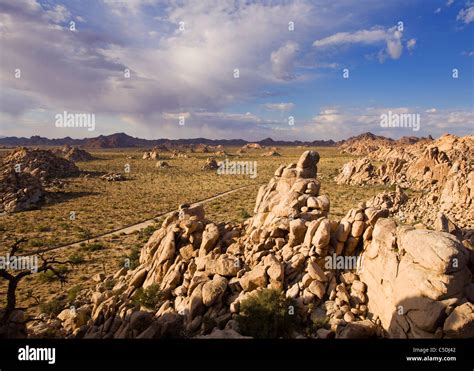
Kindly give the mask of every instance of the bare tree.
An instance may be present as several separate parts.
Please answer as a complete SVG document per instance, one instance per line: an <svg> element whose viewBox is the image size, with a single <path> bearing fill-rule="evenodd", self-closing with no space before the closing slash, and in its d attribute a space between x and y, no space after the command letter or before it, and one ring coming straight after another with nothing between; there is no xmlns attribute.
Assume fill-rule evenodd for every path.
<svg viewBox="0 0 474 371"><path fill-rule="evenodd" d="M32 270L22 270L15 274L9 273L6 268L0 269L0 277L8 281L7 296L7 302L5 308L0 311L0 329L12 322L12 313L16 310L23 310L27 308L17 308L17 297L16 292L19 284L22 279L32 274ZM41 260L41 264L35 272L36 273L51 271L55 277L57 277L61 284L65 283L67 280L67 273L62 271L57 268L58 264L60 266L67 264L73 265L73 263L69 261L60 261L53 258L46 258L43 253L38 250L35 254ZM25 242L26 238L22 238L15 241L15 242L10 249L9 257L15 257L19 249L21 244ZM24 321L23 324L28 321Z"/></svg>

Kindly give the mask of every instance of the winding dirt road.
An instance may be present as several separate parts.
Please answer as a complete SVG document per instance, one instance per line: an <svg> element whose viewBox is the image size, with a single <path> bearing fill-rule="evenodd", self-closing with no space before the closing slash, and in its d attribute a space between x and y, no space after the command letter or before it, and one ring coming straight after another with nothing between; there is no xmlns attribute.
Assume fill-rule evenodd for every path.
<svg viewBox="0 0 474 371"><path fill-rule="evenodd" d="M130 234L143 229L156 223L156 218L167 217L177 210L172 210L167 212L162 213L144 221L102 234L98 235L69 244L61 245L43 249L37 253L47 252L59 249L75 247L79 247L80 244L89 242L93 240L116 236L122 234ZM218 194L191 204L191 206L195 206L201 204L207 203L214 200L228 195L236 192L240 190L254 186L258 186L256 184L239 187L225 192L223 192Z"/></svg>

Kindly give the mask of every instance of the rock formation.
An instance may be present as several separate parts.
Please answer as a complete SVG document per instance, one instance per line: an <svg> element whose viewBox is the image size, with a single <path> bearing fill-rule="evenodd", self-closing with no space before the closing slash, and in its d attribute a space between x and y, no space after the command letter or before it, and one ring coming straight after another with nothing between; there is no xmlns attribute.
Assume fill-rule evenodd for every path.
<svg viewBox="0 0 474 371"><path fill-rule="evenodd" d="M367 157L356 159L344 165L340 173L335 180L340 184L360 185L369 184L395 184L403 188L408 188L422 193L412 197L403 210L405 216L413 218L420 216L425 224L432 226L439 212L445 213L457 224L462 227L474 227L474 169L471 162L474 155L474 136L468 136L460 138L451 135L446 135L434 141L423 141L410 145L397 147L389 146L380 146ZM381 165L375 166L372 161L381 161ZM357 148L354 142L353 146Z"/></svg>
<svg viewBox="0 0 474 371"><path fill-rule="evenodd" d="M124 181L125 179L124 175L122 173L110 172L106 174L100 177L102 178L100 179L111 182L120 181Z"/></svg>
<svg viewBox="0 0 474 371"><path fill-rule="evenodd" d="M40 180L29 173L23 172L17 173L13 168L7 167L2 169L0 175L0 213L6 212L8 213L31 209L44 197L45 192Z"/></svg>
<svg viewBox="0 0 474 371"><path fill-rule="evenodd" d="M19 148L6 156L3 162L3 167L16 168L21 172L25 172L30 174L35 177L39 178L44 183L59 178L64 178L76 176L80 174L79 168L71 161L55 156L52 151L47 150L24 148Z"/></svg>
<svg viewBox="0 0 474 371"><path fill-rule="evenodd" d="M168 162L164 161L159 161L156 163L156 167L159 168L161 168L166 169L164 168L169 168L171 167Z"/></svg>
<svg viewBox="0 0 474 371"><path fill-rule="evenodd" d="M217 161L213 158L207 158L206 162L203 166L202 169L204 171L217 170L219 166L218 165Z"/></svg>
<svg viewBox="0 0 474 371"><path fill-rule="evenodd" d="M75 147L73 148L72 148L66 152L64 157L69 160L75 162L82 162L91 161L95 159L90 153L82 149Z"/></svg>
<svg viewBox="0 0 474 371"><path fill-rule="evenodd" d="M271 150L271 151L265 153L260 156L262 157L280 157L281 155L277 152L275 150Z"/></svg>
<svg viewBox="0 0 474 371"><path fill-rule="evenodd" d="M52 151L36 149L23 148L19 148L6 156L0 168L0 212L16 212L33 208L42 200L46 193L45 189L52 184L58 182L58 179L79 175L80 171L73 162L63 158L57 157Z"/></svg>
<svg viewBox="0 0 474 371"><path fill-rule="evenodd" d="M268 288L280 290L295 303L295 316L306 325L328 323L317 330L316 336L322 338L344 338L382 336L397 337L472 337L474 318L472 311L472 276L469 267L470 251L451 234L398 225L389 216L397 194L386 194L360 204L339 221L329 220L330 199L319 193L320 184L317 178L318 152L305 151L297 163L279 167L270 182L259 189L253 217L238 225L217 223L207 220L202 206L181 205L179 210L168 217L141 250L138 266L132 270L125 266L113 275L102 278L93 291L83 291L78 297L76 310L65 309L59 316L63 329L69 336L89 338L156 338L170 336L240 337L240 329L236 320L243 302Z"/></svg>

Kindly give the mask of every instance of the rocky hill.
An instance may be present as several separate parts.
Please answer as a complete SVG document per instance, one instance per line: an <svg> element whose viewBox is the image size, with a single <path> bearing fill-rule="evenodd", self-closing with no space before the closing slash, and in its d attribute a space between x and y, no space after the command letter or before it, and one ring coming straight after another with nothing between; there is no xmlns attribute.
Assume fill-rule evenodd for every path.
<svg viewBox="0 0 474 371"><path fill-rule="evenodd" d="M13 151L6 156L0 166L0 212L16 212L29 209L37 205L45 195L45 188L63 178L78 176L80 172L79 168L71 161L65 158L57 157L53 151L37 149L24 148L20 148Z"/></svg>
<svg viewBox="0 0 474 371"><path fill-rule="evenodd" d="M337 144L341 151L350 154L360 156L369 155L382 149L393 148L402 148L410 144L429 142L433 140L431 136L427 138L421 137L403 137L397 140L381 136L368 132L347 139L339 142Z"/></svg>
<svg viewBox="0 0 474 371"><path fill-rule="evenodd" d="M329 338L394 337L399 338L474 337L474 318L473 313L474 287L472 280L474 236L466 234L455 236L449 233L399 225L389 216L395 205L403 199L399 192L383 194L350 210L342 220L329 219L330 199L320 192L320 183L317 177L318 152L306 151L296 163L279 167L267 185L261 187L258 193L253 217L238 225L212 222L206 218L203 207L182 205L174 214L168 217L142 248L138 266L132 269L126 265L111 276L98 275L96 289L82 291L77 297L73 307L66 309L55 319L32 325L29 331L36 336L54 328L64 336L84 338L159 338L170 336L201 337L228 337L257 336L274 327L287 331L280 336ZM278 313L268 313L279 303Z"/></svg>
<svg viewBox="0 0 474 371"><path fill-rule="evenodd" d="M433 225L439 212L445 213L457 224L463 227L474 228L474 166L472 162L474 155L474 136L468 136L460 138L452 135L445 135L436 140L420 141L410 145L398 146L379 144L378 149L374 149L366 156L352 161L344 165L336 179L339 184L363 185L368 184L390 184L421 192L418 197L412 197L408 203L402 209L406 217L417 218L429 226ZM359 152L365 149L365 144L359 147L354 143L352 150ZM343 147L343 152L348 149Z"/></svg>

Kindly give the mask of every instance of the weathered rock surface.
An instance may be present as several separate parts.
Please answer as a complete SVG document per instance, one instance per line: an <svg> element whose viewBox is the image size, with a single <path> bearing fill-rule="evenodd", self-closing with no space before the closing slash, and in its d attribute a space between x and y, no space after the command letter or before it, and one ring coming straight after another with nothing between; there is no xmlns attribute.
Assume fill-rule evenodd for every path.
<svg viewBox="0 0 474 371"><path fill-rule="evenodd" d="M95 159L90 153L82 149L75 147L73 147L66 152L64 156L66 159L75 162L84 162L91 161Z"/></svg>
<svg viewBox="0 0 474 371"><path fill-rule="evenodd" d="M60 182L60 179L79 175L80 171L73 162L63 158L57 157L52 151L36 149L20 148L6 155L0 168L0 213L5 212L16 212L30 209L36 207L46 194L45 188L53 184Z"/></svg>
<svg viewBox="0 0 474 371"><path fill-rule="evenodd" d="M458 240L450 234L428 230L421 230L399 225L389 219L379 219L374 228L372 240L367 246L363 254L363 269L360 275L361 280L367 285L368 309L379 317L382 325L390 337L412 338L421 337L435 337L436 330L443 327L449 306L462 299L465 286L471 282L471 273L468 268L468 252Z"/></svg>
<svg viewBox="0 0 474 371"><path fill-rule="evenodd" d="M217 162L216 159L212 158L207 158L206 163L203 165L202 170L207 171L213 170L217 170L218 168L219 167Z"/></svg>
<svg viewBox="0 0 474 371"><path fill-rule="evenodd" d="M168 336L213 337L240 337L239 328L234 327L242 302L268 288L282 290L287 298L294 300L297 316L304 324L318 324L319 329L314 336L344 338L382 336L401 337L429 337L438 336L461 337L469 336L472 327L468 313L469 307L462 307L472 283L469 269L470 253L452 234L398 225L389 215L394 206L391 201L396 195L385 194L351 209L339 222L328 219L330 204L328 196L319 194L320 184L316 177L319 154L307 150L297 163L279 167L267 185L261 187L257 196L254 215L242 224L235 225L212 222L206 219L202 206L181 205L178 211L168 217L141 250L139 265L133 270L124 269L98 283L93 293L88 293L92 313L80 332L72 320L63 326L78 337L95 338L154 338ZM155 303L141 302L141 294L150 290L159 290Z"/></svg>
<svg viewBox="0 0 474 371"><path fill-rule="evenodd" d="M24 148L19 148L6 156L3 162L3 166L8 168L19 169L19 172L25 172L40 179L45 184L49 181L58 178L64 178L76 176L80 175L80 170L73 162L63 158L58 157L51 151L47 150Z"/></svg>
<svg viewBox="0 0 474 371"><path fill-rule="evenodd" d="M362 154L368 157L353 160L343 166L340 173L335 179L340 184L360 185L373 184L396 184L401 187L423 192L413 197L400 208L399 218L411 222L421 217L425 225L433 226L437 220L439 212L443 213L461 228L472 228L474 224L474 169L471 160L474 156L474 136L457 137L453 135L445 135L436 140L422 140L406 145L401 145L393 141L380 140L376 139L356 141L344 144L340 147L343 151L355 154ZM382 162L379 166L373 165L374 161ZM368 142L375 146L366 145Z"/></svg>

